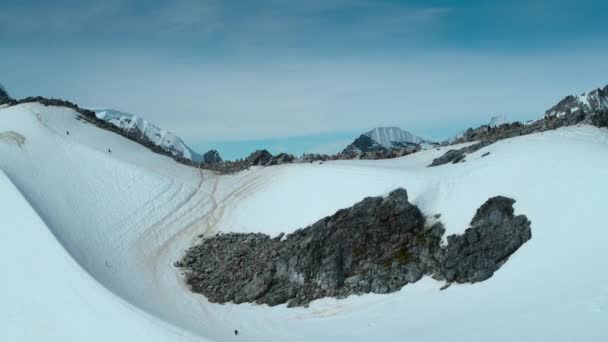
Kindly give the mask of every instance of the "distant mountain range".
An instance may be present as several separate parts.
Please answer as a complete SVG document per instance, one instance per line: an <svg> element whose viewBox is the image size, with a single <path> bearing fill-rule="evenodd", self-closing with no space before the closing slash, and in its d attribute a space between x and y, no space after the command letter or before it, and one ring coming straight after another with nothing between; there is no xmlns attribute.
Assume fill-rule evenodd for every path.
<svg viewBox="0 0 608 342"><path fill-rule="evenodd" d="M150 122L136 115L111 109L100 109L94 108L93 110L97 118L113 124L130 135L134 135L139 139L148 140L153 144L168 152L174 156L195 162L199 162L203 159L201 155L197 153L190 148L176 135L162 129Z"/></svg>
<svg viewBox="0 0 608 342"><path fill-rule="evenodd" d="M72 108L84 115L103 123L103 128L115 131L120 131L122 135L152 149L156 152L171 156L178 161L190 164L195 164L203 162L203 156L189 148L177 135L162 129L147 120L133 114L111 109L97 109L87 110L67 101L40 97L30 97L18 100L12 98L0 84L0 105L6 105L10 106L30 102L39 102L45 105L64 106ZM435 147L437 143L411 133L398 127L378 127L362 134L344 149L340 154L336 155L337 159L362 157L374 159L391 158L400 156L420 150ZM608 85L580 95L569 95L545 112L544 117L534 121L530 121L524 124L530 125L540 120L560 121L560 125L570 125L580 123L587 123L599 126L608 125L608 120L603 113L608 110ZM447 144L477 140L495 133L496 129L510 123L504 115L493 116L489 123L476 128L472 128L442 143ZM209 151L207 163L216 163L222 160L217 151Z"/></svg>

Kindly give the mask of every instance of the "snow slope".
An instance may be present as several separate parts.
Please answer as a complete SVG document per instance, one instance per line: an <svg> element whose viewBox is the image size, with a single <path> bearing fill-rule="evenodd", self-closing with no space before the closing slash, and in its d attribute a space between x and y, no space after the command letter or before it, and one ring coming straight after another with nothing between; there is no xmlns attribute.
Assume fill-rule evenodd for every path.
<svg viewBox="0 0 608 342"><path fill-rule="evenodd" d="M44 223L6 176L0 170L0 212L4 238L0 240L0 267L4 273L0 294L1 310L1 337L3 341L83 341L92 340L92 336L101 341L116 340L116 331L121 332L120 339L125 340L167 341L172 339L195 340L193 336L188 335L141 311L121 300L99 284L76 263L54 237Z"/></svg>
<svg viewBox="0 0 608 342"><path fill-rule="evenodd" d="M143 135L153 143L176 156L193 161L198 162L202 161L202 156L190 149L179 137L172 133L164 130L144 119L133 114L110 109L92 109L98 118L111 123L127 132L137 132Z"/></svg>
<svg viewBox="0 0 608 342"><path fill-rule="evenodd" d="M121 137L75 119L76 113L68 109L29 104L0 109L0 167L19 191L0 176L0 217L4 231L2 267L9 282L0 282L0 292L12 305L0 307L0 323L25 328L0 329L1 340L20 340L19 331L30 327L24 340L47 340L48 331L37 327L40 312L52 317L54 340L78 340L88 330L87 340L133 341L153 336L150 340L285 341L441 341L445 340L488 341L605 341L608 334L608 258L604 208L608 174L608 130L587 126L573 127L501 141L469 155L466 162L426 169L431 160L455 146L430 149L398 159L367 161L355 160L256 168L226 177L184 166ZM369 195L384 194L398 186L405 186L411 199L428 215L439 213L449 233L463 232L476 209L490 196L504 195L516 198L515 210L531 219L533 236L490 280L474 285L454 285L440 292L441 283L426 278L393 294L352 296L345 300L325 299L313 302L308 309L208 303L202 296L189 293L173 264L200 234L212 234L219 231L260 231L274 235L295 230ZM33 288L49 272L61 277L49 286L52 296ZM22 246L36 251L36 266ZM25 272L41 264L44 272ZM16 316L16 305L28 308ZM9 227L18 224L23 228L16 231ZM61 310L64 300L68 309Z"/></svg>

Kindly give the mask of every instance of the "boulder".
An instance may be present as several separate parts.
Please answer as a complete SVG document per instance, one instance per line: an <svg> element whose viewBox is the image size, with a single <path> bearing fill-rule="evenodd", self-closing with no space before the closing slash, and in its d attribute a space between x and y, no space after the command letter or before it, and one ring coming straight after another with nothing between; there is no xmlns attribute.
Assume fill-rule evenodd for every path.
<svg viewBox="0 0 608 342"><path fill-rule="evenodd" d="M514 216L512 206L515 201L509 198L498 196L490 199L479 208L471 222L471 226L461 235L452 235L447 238L448 244L443 266L443 273L447 281L461 283L474 283L488 279L508 258L512 254L526 242L531 239L530 221L523 215Z"/></svg>

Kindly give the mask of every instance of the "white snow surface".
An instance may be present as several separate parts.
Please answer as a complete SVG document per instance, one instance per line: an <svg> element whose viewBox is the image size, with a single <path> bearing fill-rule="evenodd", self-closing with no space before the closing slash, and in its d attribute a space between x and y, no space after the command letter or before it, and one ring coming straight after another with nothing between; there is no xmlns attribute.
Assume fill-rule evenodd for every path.
<svg viewBox="0 0 608 342"><path fill-rule="evenodd" d="M65 108L26 104L0 110L0 137L0 168L6 176L0 174L1 265L4 279L0 284L0 341L138 341L481 341L604 341L608 339L608 232L605 225L605 196L608 185L608 130L588 126L572 127L500 141L467 156L465 163L427 168L431 160L454 146L431 149L393 160L356 160L256 168L226 177L184 166L118 135L75 119L77 113ZM449 234L463 232L478 207L489 197L501 194L516 199L515 210L531 219L533 237L489 280L472 285L454 285L441 292L442 283L426 278L389 295L372 294L314 301L309 308L291 308L249 304L211 304L202 296L188 292L179 269L171 266L200 235L221 232L263 232L273 235L305 226L369 196L385 194L399 186L407 188L410 200L430 216L439 212Z"/></svg>
<svg viewBox="0 0 608 342"><path fill-rule="evenodd" d="M402 143L408 143L419 144L427 142L426 140L413 134L398 127L377 127L370 131L363 134L368 136L383 146L389 148L393 147L393 142Z"/></svg>
<svg viewBox="0 0 608 342"><path fill-rule="evenodd" d="M164 130L144 119L131 113L123 112L111 109L106 109L92 108L98 118L113 124L118 127L126 131L137 129L143 133L146 137L156 145L161 147L169 151L173 154L192 161L199 161L203 159L199 154L190 149L179 137L172 133Z"/></svg>

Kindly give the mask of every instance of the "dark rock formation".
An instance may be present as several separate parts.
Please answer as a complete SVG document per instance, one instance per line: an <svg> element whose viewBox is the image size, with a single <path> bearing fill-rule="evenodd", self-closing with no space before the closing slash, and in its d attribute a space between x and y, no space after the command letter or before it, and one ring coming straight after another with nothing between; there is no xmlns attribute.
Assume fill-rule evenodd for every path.
<svg viewBox="0 0 608 342"><path fill-rule="evenodd" d="M266 150L257 150L249 155L246 159L249 164L253 166L264 166L268 164L269 164L273 157L271 153Z"/></svg>
<svg viewBox="0 0 608 342"><path fill-rule="evenodd" d="M608 110L602 110L595 112L595 113L592 118L592 124L598 127L608 127Z"/></svg>
<svg viewBox="0 0 608 342"><path fill-rule="evenodd" d="M473 283L485 280L491 277L495 271L505 263L508 257L512 254L522 245L531 238L530 223L524 215L513 216L513 199L497 196L490 199L478 209L468 228L463 235L452 235L447 238L448 243L447 250L442 269L445 279L450 282L467 283Z"/></svg>
<svg viewBox="0 0 608 342"><path fill-rule="evenodd" d="M186 268L186 281L194 292L202 293L212 302L253 302L274 305L286 303L290 306L305 305L312 300L328 296L341 298L353 294L394 292L426 275L450 281L465 282L480 281L492 275L519 246L529 239L529 223L524 216L513 217L512 200L501 198L491 199L479 209L470 229L462 236L451 236L447 247L441 246L441 238L445 231L440 222L429 223L417 207L409 203L405 189L397 189L385 197L369 197L347 209L343 209L287 236L272 238L263 234L221 234L203 240L199 245L192 247L176 266Z"/></svg>
<svg viewBox="0 0 608 342"><path fill-rule="evenodd" d="M465 159L465 151L462 149L459 150L450 150L440 157L434 159L430 165L431 166L443 165L449 163L457 163Z"/></svg>
<svg viewBox="0 0 608 342"><path fill-rule="evenodd" d="M598 88L588 93L584 93L578 96L569 95L563 99L557 104L546 111L545 118L560 118L567 124L571 125L583 121L587 121L584 123L591 123L590 120L596 112L608 110L608 85L602 89Z"/></svg>
<svg viewBox="0 0 608 342"><path fill-rule="evenodd" d="M1 84L0 87L0 105L6 104L12 101L14 101L13 100L8 93Z"/></svg>
<svg viewBox="0 0 608 342"><path fill-rule="evenodd" d="M222 158L217 150L210 150L203 155L203 163L208 164L216 164L222 162Z"/></svg>
<svg viewBox="0 0 608 342"><path fill-rule="evenodd" d="M278 165L292 163L294 162L295 158L293 155L285 153L281 153L273 157L267 165L268 166Z"/></svg>
<svg viewBox="0 0 608 342"><path fill-rule="evenodd" d="M388 152L388 149L379 143L374 140L368 135L362 134L343 150L342 154L348 154L357 153L364 152L362 153L371 152L384 152L384 153Z"/></svg>
<svg viewBox="0 0 608 342"><path fill-rule="evenodd" d="M401 157L421 150L421 145L415 143L403 141L392 141L389 149L376 141L369 135L372 132L369 132L361 135L356 139L341 152L337 156L337 158L330 158L333 159L353 159L357 158L362 159L387 159Z"/></svg>
<svg viewBox="0 0 608 342"><path fill-rule="evenodd" d="M578 96L569 95L545 112L544 117L535 121L524 123L517 122L504 124L494 127L486 124L474 129L470 128L464 132L461 137L451 142L453 144L475 141L480 141L479 143L462 149L448 151L445 155L435 159L429 166L436 166L460 161L468 154L476 151L497 141L508 138L551 130L566 126L581 124L588 124L600 127L608 127L608 85L602 89L598 89Z"/></svg>
<svg viewBox="0 0 608 342"><path fill-rule="evenodd" d="M433 160L429 167L437 166L446 164L451 163L455 164L464 161L466 155L476 151L484 147L489 145L494 142L487 140L485 140L480 142L460 149L452 150L447 151L446 153L439 157L434 159Z"/></svg>

